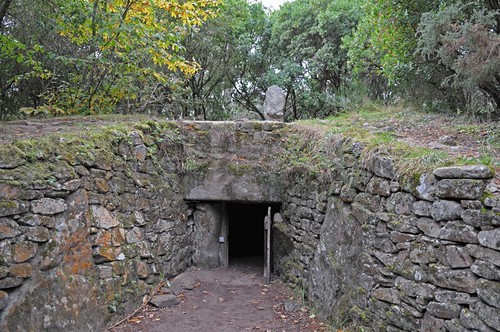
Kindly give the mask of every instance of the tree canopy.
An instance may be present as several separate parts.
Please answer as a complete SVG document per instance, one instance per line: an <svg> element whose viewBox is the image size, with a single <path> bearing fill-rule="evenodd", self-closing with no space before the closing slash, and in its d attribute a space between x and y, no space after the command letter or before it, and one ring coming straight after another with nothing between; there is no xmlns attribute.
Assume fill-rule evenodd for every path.
<svg viewBox="0 0 500 332"><path fill-rule="evenodd" d="M280 86L287 99L285 117L289 121L301 118L328 116L347 109L357 100L364 98L380 99L386 102L403 99L427 110L455 112L492 117L500 117L500 5L498 0L484 0L467 3L460 0L333 0L291 0L272 12L251 0L0 0L0 119L10 119L31 114L75 114L148 112L175 118L185 117L211 120L245 117L263 118L262 105L267 88L272 85Z"/></svg>

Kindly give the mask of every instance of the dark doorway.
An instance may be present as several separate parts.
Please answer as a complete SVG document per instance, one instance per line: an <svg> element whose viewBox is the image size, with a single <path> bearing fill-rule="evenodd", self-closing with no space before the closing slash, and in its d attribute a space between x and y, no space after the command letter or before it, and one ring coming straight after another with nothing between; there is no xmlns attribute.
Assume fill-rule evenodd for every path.
<svg viewBox="0 0 500 332"><path fill-rule="evenodd" d="M264 220L269 206L271 207L272 215L280 211L280 204L273 204L265 203L259 204L251 203L227 203L228 231L229 257L229 265L238 265L242 264L262 267L264 263Z"/></svg>

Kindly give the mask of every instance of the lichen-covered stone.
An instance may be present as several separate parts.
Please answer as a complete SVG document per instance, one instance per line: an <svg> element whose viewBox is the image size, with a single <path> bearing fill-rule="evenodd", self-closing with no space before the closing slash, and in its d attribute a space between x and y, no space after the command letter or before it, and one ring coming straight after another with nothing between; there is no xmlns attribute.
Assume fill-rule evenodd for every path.
<svg viewBox="0 0 500 332"><path fill-rule="evenodd" d="M477 245L467 244L466 248L468 252L471 256L491 263L495 265L500 267L500 252L498 251L486 248Z"/></svg>
<svg viewBox="0 0 500 332"><path fill-rule="evenodd" d="M440 198L465 199L474 200L479 198L483 195L485 186L484 182L480 180L460 179L444 179L437 182L435 193Z"/></svg>
<svg viewBox="0 0 500 332"><path fill-rule="evenodd" d="M437 180L434 175L425 173L420 176L419 181L419 185L415 188L416 192L416 196L420 199L426 200L429 201L434 201L435 199L435 185Z"/></svg>
<svg viewBox="0 0 500 332"><path fill-rule="evenodd" d="M12 238L17 236L21 233L19 227L19 225L13 220L6 218L0 218L0 240L2 240L8 238Z"/></svg>
<svg viewBox="0 0 500 332"><path fill-rule="evenodd" d="M438 237L441 231L442 227L434 220L430 218L419 218L417 223L417 227L426 235L431 237L436 238Z"/></svg>
<svg viewBox="0 0 500 332"><path fill-rule="evenodd" d="M385 178L392 179L396 179L396 174L395 170L393 166L393 162L392 158L384 156L378 155L373 155L370 159L367 164L368 168L376 175Z"/></svg>
<svg viewBox="0 0 500 332"><path fill-rule="evenodd" d="M15 243L12 247L12 258L14 262L18 263L22 263L34 257L37 251L37 247L38 247L36 243L25 241L20 241Z"/></svg>
<svg viewBox="0 0 500 332"><path fill-rule="evenodd" d="M479 243L483 246L500 251L500 228L496 228L496 229L486 231L482 231L478 233L478 237Z"/></svg>
<svg viewBox="0 0 500 332"><path fill-rule="evenodd" d="M412 212L419 216L431 217L432 203L427 201L421 201L421 200L415 202L412 207Z"/></svg>
<svg viewBox="0 0 500 332"><path fill-rule="evenodd" d="M463 211L463 209L459 203L454 201L446 200L439 200L434 202L432 206L431 213L432 218L438 221L445 220L452 220L460 218Z"/></svg>
<svg viewBox="0 0 500 332"><path fill-rule="evenodd" d="M391 288L378 288L373 290L372 289L371 295L376 298L383 301L395 304L400 304L401 301L398 294L398 291Z"/></svg>
<svg viewBox="0 0 500 332"><path fill-rule="evenodd" d="M434 294L436 287L430 284L424 283L418 283L401 277L397 277L395 281L395 286L404 294L411 297L420 297L424 299L434 299Z"/></svg>
<svg viewBox="0 0 500 332"><path fill-rule="evenodd" d="M479 301L471 304L471 311L475 314L488 326L496 331L500 330L500 310L491 306L485 304Z"/></svg>
<svg viewBox="0 0 500 332"><path fill-rule="evenodd" d="M27 263L23 263L19 264L15 264L10 266L9 269L9 276L17 278L27 278L31 276L33 272L33 268L31 264Z"/></svg>
<svg viewBox="0 0 500 332"><path fill-rule="evenodd" d="M416 199L413 195L407 193L400 192L392 194L387 200L386 207L388 212L393 213L400 215L407 215L411 214L412 207Z"/></svg>
<svg viewBox="0 0 500 332"><path fill-rule="evenodd" d="M495 265L485 261L481 260L476 260L474 264L471 267L471 271L475 274L479 276L487 279L496 281L500 281L500 268L495 266Z"/></svg>
<svg viewBox="0 0 500 332"><path fill-rule="evenodd" d="M372 177L370 181L368 183L366 187L366 192L372 194L376 194L384 197L388 197L391 195L391 191L390 184L388 180L377 177Z"/></svg>
<svg viewBox="0 0 500 332"><path fill-rule="evenodd" d="M478 235L474 228L468 225L464 225L459 221L448 221L443 227L439 233L438 238L453 241L467 243L478 243Z"/></svg>
<svg viewBox="0 0 500 332"><path fill-rule="evenodd" d="M461 247L452 245L448 245L443 247L438 250L438 258L441 263L452 268L462 268L469 267L473 264L474 260L470 256L467 251L465 247Z"/></svg>
<svg viewBox="0 0 500 332"><path fill-rule="evenodd" d="M439 178L454 179L486 179L490 178L494 175L491 170L488 166L482 165L473 165L471 166L460 166L444 167L434 170L433 174Z"/></svg>
<svg viewBox="0 0 500 332"><path fill-rule="evenodd" d="M41 198L43 199L36 200L31 202L31 206L32 212L36 214L49 215L54 215L63 212L67 209L67 205L63 199Z"/></svg>
<svg viewBox="0 0 500 332"><path fill-rule="evenodd" d="M49 230L45 227L41 226L37 226L30 228L27 233L27 236L28 240L35 242L42 243L48 241L50 238L50 234Z"/></svg>
<svg viewBox="0 0 500 332"><path fill-rule="evenodd" d="M8 303L9 295L5 291L1 291L0 289L0 310L2 310Z"/></svg>
<svg viewBox="0 0 500 332"><path fill-rule="evenodd" d="M109 229L115 227L119 225L119 221L107 209L101 206L96 205L92 205L91 207L91 211L93 223L94 226L105 229Z"/></svg>
<svg viewBox="0 0 500 332"><path fill-rule="evenodd" d="M466 304L470 304L476 301L475 297L474 297L467 293L459 292L448 290L438 290L434 293L435 299L439 302L443 303Z"/></svg>
<svg viewBox="0 0 500 332"><path fill-rule="evenodd" d="M430 276L434 284L441 287L461 292L470 293L476 293L476 281L477 279L471 271L467 269L450 269L446 267L437 265L430 265Z"/></svg>
<svg viewBox="0 0 500 332"><path fill-rule="evenodd" d="M0 217L11 216L24 213L28 211L28 206L25 202L16 200L4 200L0 199Z"/></svg>
<svg viewBox="0 0 500 332"><path fill-rule="evenodd" d="M492 332L496 331L492 329L492 328L485 324L485 323L477 314L472 311L468 309L464 308L461 312L459 322L466 328L470 330L479 331Z"/></svg>
<svg viewBox="0 0 500 332"><path fill-rule="evenodd" d="M430 302L427 306L427 312L436 317L446 319L452 319L458 317L460 313L462 307L460 305L456 304L445 303L435 302Z"/></svg>
<svg viewBox="0 0 500 332"><path fill-rule="evenodd" d="M461 217L466 224L476 227L490 226L495 225L500 225L500 217L496 216L493 212L485 212L478 210L466 209L461 215Z"/></svg>
<svg viewBox="0 0 500 332"><path fill-rule="evenodd" d="M479 279L477 282L477 291L479 298L488 304L500 310L500 283L498 282L488 280L484 279Z"/></svg>
<svg viewBox="0 0 500 332"><path fill-rule="evenodd" d="M8 277L6 278L0 279L0 290L5 289L15 288L23 284L24 280L23 278L15 277Z"/></svg>

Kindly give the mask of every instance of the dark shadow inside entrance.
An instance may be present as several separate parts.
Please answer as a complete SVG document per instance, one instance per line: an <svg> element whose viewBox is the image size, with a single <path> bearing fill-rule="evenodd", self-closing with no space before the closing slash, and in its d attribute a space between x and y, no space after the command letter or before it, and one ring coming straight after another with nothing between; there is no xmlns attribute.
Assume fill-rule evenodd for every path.
<svg viewBox="0 0 500 332"><path fill-rule="evenodd" d="M276 204L262 203L258 204L254 203L227 203L228 228L229 260L229 266L246 266L250 268L263 268L264 264L264 219L270 205L272 215L280 211L280 204Z"/></svg>

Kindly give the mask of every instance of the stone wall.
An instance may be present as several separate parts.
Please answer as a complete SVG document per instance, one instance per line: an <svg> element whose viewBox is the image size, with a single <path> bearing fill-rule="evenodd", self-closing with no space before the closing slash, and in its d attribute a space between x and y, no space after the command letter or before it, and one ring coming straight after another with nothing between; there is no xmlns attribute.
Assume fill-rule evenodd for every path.
<svg viewBox="0 0 500 332"><path fill-rule="evenodd" d="M274 248L276 272L300 290L317 308L319 314L328 319L337 327L348 325L361 327L364 331L499 331L500 326L500 191L492 179L492 171L485 166L451 167L437 169L430 174L422 174L405 181L398 177L390 157L377 154L362 158L360 145L341 138L333 138L329 157L332 165L323 173L300 167L290 173L282 211L283 220L274 224L275 237Z"/></svg>
<svg viewBox="0 0 500 332"><path fill-rule="evenodd" d="M185 203L185 198L204 198L213 178L231 178L238 186L228 183L215 199L246 199L245 182L253 190L251 194L265 198L276 194L264 184L272 174L257 167L248 167L249 163L265 162L269 152L277 149L267 145L279 136L278 131L285 125L242 123L165 123L148 121L82 130L77 129L72 133L54 134L38 139L16 141L0 148L0 331L102 331L108 323L121 317L142 303L144 296L164 278L173 277L187 268L196 258L203 257L195 243L203 236L200 225L195 233L192 208ZM240 176L245 178L244 183L237 183Z"/></svg>
<svg viewBox="0 0 500 332"><path fill-rule="evenodd" d="M438 169L431 173L403 178L399 176L390 156L363 152L363 146L341 136L317 137L298 127L275 123L249 122L224 123L146 121L51 135L40 139L20 140L0 148L0 330L99 331L141 303L144 297L161 279L173 277L195 262L209 261L211 266L220 263L214 218L219 218L222 201L282 202L282 212L275 217L273 240L274 272L301 290L322 317L330 319L337 326L352 324L375 331L499 330L500 304L500 193L488 168L481 166ZM322 146L315 150L310 147L321 141Z"/></svg>

